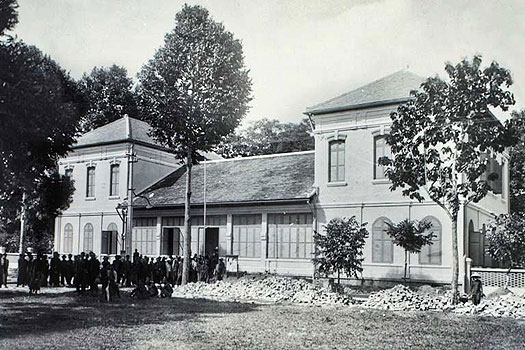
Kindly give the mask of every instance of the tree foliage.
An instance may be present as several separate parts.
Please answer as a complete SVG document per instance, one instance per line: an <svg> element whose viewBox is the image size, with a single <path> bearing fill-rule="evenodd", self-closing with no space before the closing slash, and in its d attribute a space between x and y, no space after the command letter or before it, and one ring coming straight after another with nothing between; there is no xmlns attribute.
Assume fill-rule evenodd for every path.
<svg viewBox="0 0 525 350"><path fill-rule="evenodd" d="M405 251L405 260L404 279L406 281L408 260L408 253L419 253L424 246L432 244L432 240L435 234L428 230L432 227L432 223L428 221L418 221L405 219L397 224L393 225L387 222L388 228L386 232L392 239L393 243L398 246L403 248Z"/></svg>
<svg viewBox="0 0 525 350"><path fill-rule="evenodd" d="M185 163L186 171L185 227L184 231L185 243L182 282L186 283L189 273L191 232L190 223L191 168L197 157L199 151L209 151L227 135L233 132L247 112L251 91L251 81L245 66L241 43L219 23L213 20L206 9L199 6L186 6L176 16L176 27L165 36L164 44L141 70L139 74L139 110L144 119L151 124L153 137L172 151L179 160Z"/></svg>
<svg viewBox="0 0 525 350"><path fill-rule="evenodd" d="M18 15L17 11L18 5L16 0L2 0L0 3L0 36L4 35L6 31L11 30L18 22Z"/></svg>
<svg viewBox="0 0 525 350"><path fill-rule="evenodd" d="M513 112L511 122L518 137L518 143L510 149L510 160L509 164L510 176L510 208L512 213L525 213L525 110L518 112Z"/></svg>
<svg viewBox="0 0 525 350"><path fill-rule="evenodd" d="M46 225L52 224L52 218L48 215L66 207L70 193L69 186L52 186L51 184L64 181L55 174L58 159L66 155L74 141L83 111L83 99L77 85L59 65L35 47L11 38L0 42L0 119L2 123L0 130L0 228L5 236L11 238L19 232L16 227L19 222L22 205L27 208L29 231L40 232L42 226L37 223L46 221ZM27 195L27 200L22 203L23 194ZM49 187L53 187L53 191L44 191ZM48 212L40 212L44 207Z"/></svg>
<svg viewBox="0 0 525 350"><path fill-rule="evenodd" d="M327 276L337 272L339 285L340 281L340 273L343 272L348 276L358 277L358 273L362 273L363 251L365 241L369 234L365 227L367 223L359 224L354 216L349 219L345 218L341 219L337 218L330 220L324 227L324 234L318 233L314 233L314 238L316 250L316 255L313 261L318 271Z"/></svg>
<svg viewBox="0 0 525 350"><path fill-rule="evenodd" d="M95 67L89 74L84 74L79 83L81 90L87 101L88 105L87 112L82 122L82 131L86 132L121 118L126 114L131 117L137 118L138 114L136 96L132 89L133 87L133 82L131 78L127 76L127 71L125 68L115 65L108 67Z"/></svg>
<svg viewBox="0 0 525 350"><path fill-rule="evenodd" d="M445 69L448 75L448 81L435 76L422 83L420 91L412 91L412 100L399 106L396 112L391 114L392 124L390 135L387 140L392 150L393 159L381 158L380 163L387 166L385 173L392 183L391 190L401 189L403 195L422 201L429 198L443 208L452 221L452 235L453 267L452 288L457 293L459 269L459 262L457 244L457 218L462 202L476 202L483 198L489 189L487 179L481 178L487 167L486 153L500 153L515 140L509 127L503 125L493 117L489 109L496 108L506 111L514 102L513 94L506 89L512 84L510 72L495 62L482 70L480 56L475 56L472 61L464 60L455 65L447 63ZM457 294L453 293L454 303Z"/></svg>
<svg viewBox="0 0 525 350"><path fill-rule="evenodd" d="M499 215L489 226L486 237L488 244L488 251L491 257L496 260L505 263L508 267L510 272L511 268L525 267L525 213L515 213L510 215L506 214Z"/></svg>
<svg viewBox="0 0 525 350"><path fill-rule="evenodd" d="M226 158L241 157L270 154L314 150L314 139L311 135L311 127L308 118L305 118L298 123L283 123L275 119L271 120L266 118L253 122L246 128L227 136L217 147L215 152Z"/></svg>

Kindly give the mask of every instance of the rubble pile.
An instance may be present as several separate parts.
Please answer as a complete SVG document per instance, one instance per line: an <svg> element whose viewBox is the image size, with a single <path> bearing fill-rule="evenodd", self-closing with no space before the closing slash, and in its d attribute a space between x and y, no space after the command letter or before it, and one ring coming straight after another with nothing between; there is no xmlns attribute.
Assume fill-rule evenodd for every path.
<svg viewBox="0 0 525 350"><path fill-rule="evenodd" d="M404 285L396 285L395 287L371 294L368 298L362 305L364 307L377 309L381 309L401 311L406 311L445 310L449 310L453 308L447 295L420 294L414 292Z"/></svg>
<svg viewBox="0 0 525 350"><path fill-rule="evenodd" d="M481 316L504 317L520 318L525 319L525 297L521 297L512 294L508 294L488 299L483 299L479 305L474 305L471 303L462 304L458 305L454 311L455 313L464 314L473 314Z"/></svg>
<svg viewBox="0 0 525 350"><path fill-rule="evenodd" d="M352 303L351 299L342 295L328 291L304 280L273 276L266 276L262 277L245 277L233 282L225 281L220 281L210 284L200 282L196 283L190 283L184 286L175 286L173 296L194 298L201 297L224 300L246 301L251 300L276 303L284 302L321 305L340 305Z"/></svg>

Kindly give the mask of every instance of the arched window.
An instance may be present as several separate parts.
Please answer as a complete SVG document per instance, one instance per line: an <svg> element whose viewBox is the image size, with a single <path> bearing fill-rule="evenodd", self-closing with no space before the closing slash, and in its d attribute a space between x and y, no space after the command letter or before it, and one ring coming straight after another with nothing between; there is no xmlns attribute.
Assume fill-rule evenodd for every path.
<svg viewBox="0 0 525 350"><path fill-rule="evenodd" d="M84 241L83 248L84 252L88 252L93 251L93 226L91 223L87 223L84 227L84 238L83 243Z"/></svg>
<svg viewBox="0 0 525 350"><path fill-rule="evenodd" d="M72 253L73 241L73 226L69 223L65 225L63 233L63 252L66 253Z"/></svg>
<svg viewBox="0 0 525 350"><path fill-rule="evenodd" d="M345 140L335 140L329 142L329 182L345 182Z"/></svg>
<svg viewBox="0 0 525 350"><path fill-rule="evenodd" d="M434 217L430 216L423 219L430 222L431 222L433 226L429 229L433 234L434 236L432 240L432 244L423 247L419 255L419 263L429 265L441 265L442 261L442 249L441 245L442 237L442 227L438 219Z"/></svg>
<svg viewBox="0 0 525 350"><path fill-rule="evenodd" d="M101 254L117 254L118 226L114 223L110 223L105 231L102 232L102 241Z"/></svg>
<svg viewBox="0 0 525 350"><path fill-rule="evenodd" d="M393 243L391 238L386 232L388 228L387 223L391 224L390 220L384 217L382 217L377 219L374 223L372 227L372 262L377 263L393 263Z"/></svg>

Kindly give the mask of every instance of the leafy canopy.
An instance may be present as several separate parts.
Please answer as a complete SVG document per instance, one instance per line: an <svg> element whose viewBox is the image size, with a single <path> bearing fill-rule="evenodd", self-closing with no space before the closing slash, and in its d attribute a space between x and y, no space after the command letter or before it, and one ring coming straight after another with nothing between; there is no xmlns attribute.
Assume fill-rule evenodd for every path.
<svg viewBox="0 0 525 350"><path fill-rule="evenodd" d="M513 112L511 122L513 126L512 129L516 132L518 140L517 144L510 149L510 160L509 164L510 176L510 208L512 213L525 213L525 110L518 112Z"/></svg>
<svg viewBox="0 0 525 350"><path fill-rule="evenodd" d="M313 261L320 273L327 275L337 272L345 272L347 276L353 276L357 278L357 273L363 272L362 263L364 261L363 254L363 249L365 241L369 234L365 227L367 223L359 224L353 215L350 219L346 218L341 219L337 218L330 220L324 227L324 234L318 233L314 233L314 237L316 249L316 256Z"/></svg>
<svg viewBox="0 0 525 350"><path fill-rule="evenodd" d="M18 15L17 11L18 5L16 0L2 0L0 3L0 36L4 35L6 31L11 30L18 22Z"/></svg>
<svg viewBox="0 0 525 350"><path fill-rule="evenodd" d="M486 237L488 244L488 251L493 259L506 263L510 268L525 267L525 214L521 213L514 213L509 215L503 214L497 217L489 226Z"/></svg>
<svg viewBox="0 0 525 350"><path fill-rule="evenodd" d="M416 222L416 221L405 219L394 225L387 222L388 228L386 232L392 239L393 243L411 253L419 253L422 247L431 244L434 234L429 230L432 226L431 222L425 220Z"/></svg>
<svg viewBox="0 0 525 350"><path fill-rule="evenodd" d="M144 119L150 123L153 129L153 137L171 149L180 159L184 159L189 149L194 153L199 150L208 151L225 136L233 132L247 111L251 90L251 81L245 67L241 43L219 23L210 18L208 11L202 7L186 5L176 16L176 25L173 31L165 36L164 46L157 51L152 59L140 71L138 93L140 97L139 106Z"/></svg>
<svg viewBox="0 0 525 350"><path fill-rule="evenodd" d="M226 158L241 157L270 154L314 150L314 138L310 135L311 129L308 118L305 118L298 123L283 123L275 119L272 120L264 118L251 123L247 128L228 136L216 147L215 152Z"/></svg>
<svg viewBox="0 0 525 350"><path fill-rule="evenodd" d="M137 118L138 114L136 97L133 91L133 82L131 78L127 76L127 71L125 68L115 65L108 67L96 67L91 71L89 75L85 74L79 82L80 88L88 104L88 110L82 122L82 131L86 132L121 118L126 114L131 117Z"/></svg>
<svg viewBox="0 0 525 350"><path fill-rule="evenodd" d="M515 102L512 93L506 89L512 84L510 72L493 61L487 68L481 69L481 56L475 56L472 61L464 60L456 65L447 63L445 69L449 78L447 82L438 77L428 78L421 86L421 91L412 91L412 100L400 106L391 116L393 122L387 142L391 145L393 159L381 158L380 163L387 166L386 174L392 183L391 190L401 188L404 195L420 201L424 200L426 195L447 210L449 215L456 218L459 208L459 199L464 198L468 201L478 201L485 196L489 188L487 180L480 178L487 168L487 160L483 157L488 152L501 152L515 141L510 128L501 124L490 112L490 108L498 108L505 112Z"/></svg>

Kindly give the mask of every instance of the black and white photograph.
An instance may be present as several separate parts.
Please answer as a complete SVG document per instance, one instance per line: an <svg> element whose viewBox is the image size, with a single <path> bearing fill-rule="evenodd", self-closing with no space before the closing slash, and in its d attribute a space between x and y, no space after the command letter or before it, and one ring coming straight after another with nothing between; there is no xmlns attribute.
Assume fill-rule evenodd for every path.
<svg viewBox="0 0 525 350"><path fill-rule="evenodd" d="M0 349L263 349L525 349L525 1L513 0L0 0Z"/></svg>

